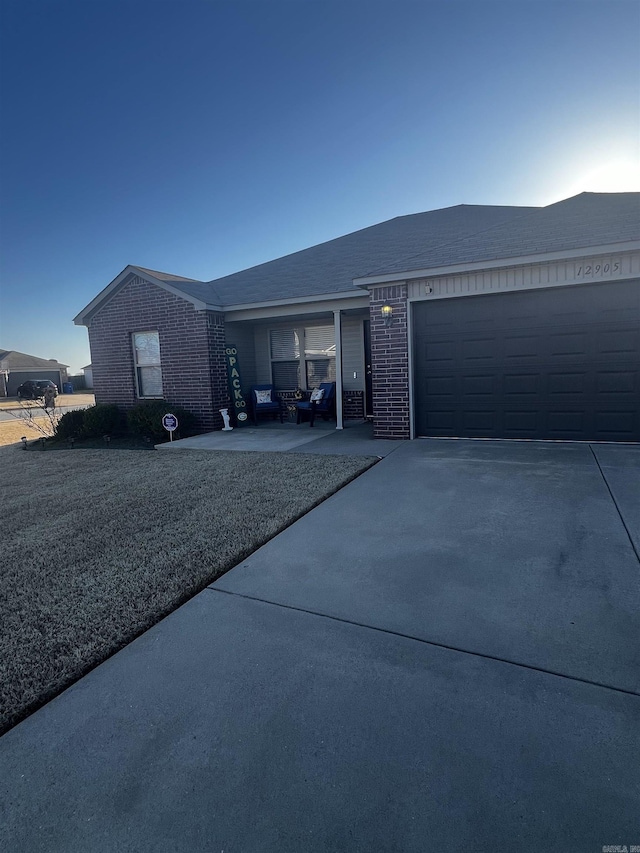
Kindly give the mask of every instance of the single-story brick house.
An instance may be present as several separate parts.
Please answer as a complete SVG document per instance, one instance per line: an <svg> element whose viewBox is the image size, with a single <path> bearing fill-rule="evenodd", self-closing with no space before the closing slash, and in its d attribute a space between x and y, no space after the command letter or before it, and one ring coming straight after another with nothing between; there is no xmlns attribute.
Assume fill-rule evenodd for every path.
<svg viewBox="0 0 640 853"><path fill-rule="evenodd" d="M57 386L59 391L63 391L63 385L68 379L68 365L59 362L55 359L45 359L16 351L0 349L0 397L11 397L16 395L17 389L21 384L28 380L52 380Z"/></svg>
<svg viewBox="0 0 640 853"><path fill-rule="evenodd" d="M582 194L545 207L459 206L400 217L216 280L204 282L128 265L74 320L88 327L96 400L130 407L140 399L160 397L194 411L204 431L222 427L219 409L229 404L225 351L236 349L244 396L252 384L272 383L285 395L327 379L336 381L337 428L348 418L372 417L377 437L403 439L421 436L640 441L640 193Z"/></svg>

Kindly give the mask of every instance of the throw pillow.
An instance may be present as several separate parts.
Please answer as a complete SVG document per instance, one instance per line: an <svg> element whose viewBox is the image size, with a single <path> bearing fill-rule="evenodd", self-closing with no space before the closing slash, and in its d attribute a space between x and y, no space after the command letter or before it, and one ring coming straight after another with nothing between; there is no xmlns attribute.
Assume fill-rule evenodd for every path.
<svg viewBox="0 0 640 853"><path fill-rule="evenodd" d="M271 389L267 390L256 390L254 391L256 398L256 403L259 404L271 403Z"/></svg>
<svg viewBox="0 0 640 853"><path fill-rule="evenodd" d="M322 400L324 396L324 389L315 389L312 393L310 398L311 402L318 402Z"/></svg>

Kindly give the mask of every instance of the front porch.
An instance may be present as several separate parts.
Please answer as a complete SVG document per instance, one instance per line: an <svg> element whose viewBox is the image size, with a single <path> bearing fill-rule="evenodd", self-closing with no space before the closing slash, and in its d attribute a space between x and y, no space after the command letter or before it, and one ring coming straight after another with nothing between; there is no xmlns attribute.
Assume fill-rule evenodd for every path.
<svg viewBox="0 0 640 853"><path fill-rule="evenodd" d="M295 422L263 421L257 426L244 426L229 432L217 431L158 445L157 450L241 451L250 452L295 452L328 455L358 455L382 457L399 447L400 441L373 439L373 423L358 421L346 421L343 430L336 430L336 422L318 419L312 429L307 422L296 426Z"/></svg>
<svg viewBox="0 0 640 853"><path fill-rule="evenodd" d="M225 320L225 336L227 351L233 350L239 376L233 376L231 412L237 416L244 410L251 419L252 405L251 390L254 385L272 385L282 404L285 420L293 420L295 427L296 400L305 397L322 383L335 382L335 420L329 424L317 419L316 427L341 430L350 423L359 423L373 417L371 391L371 364L369 338L369 312L358 296L358 307L348 307L342 304L324 305L321 310L300 313L301 305L294 314L293 306L229 313ZM241 399L238 403L238 392L241 388Z"/></svg>

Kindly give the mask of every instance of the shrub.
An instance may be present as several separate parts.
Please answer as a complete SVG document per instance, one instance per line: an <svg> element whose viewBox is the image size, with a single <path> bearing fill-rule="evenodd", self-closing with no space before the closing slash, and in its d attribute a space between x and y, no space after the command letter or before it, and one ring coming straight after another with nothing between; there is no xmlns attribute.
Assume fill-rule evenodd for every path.
<svg viewBox="0 0 640 853"><path fill-rule="evenodd" d="M57 438L64 440L72 437L77 438L81 437L84 433L84 419L85 411L80 409L67 412L63 414L58 423L55 430L55 434Z"/></svg>
<svg viewBox="0 0 640 853"><path fill-rule="evenodd" d="M89 436L99 436L116 433L121 429L122 421L122 415L117 405L113 404L100 404L83 410L84 417L83 421L84 429L84 435Z"/></svg>
<svg viewBox="0 0 640 853"><path fill-rule="evenodd" d="M128 428L131 433L150 437L159 441L167 438L167 433L162 424L163 415L170 412L176 416L178 420L180 436L184 437L194 432L196 425L196 418L192 413L179 406L173 405L165 401L158 400L143 403L128 410L127 415Z"/></svg>

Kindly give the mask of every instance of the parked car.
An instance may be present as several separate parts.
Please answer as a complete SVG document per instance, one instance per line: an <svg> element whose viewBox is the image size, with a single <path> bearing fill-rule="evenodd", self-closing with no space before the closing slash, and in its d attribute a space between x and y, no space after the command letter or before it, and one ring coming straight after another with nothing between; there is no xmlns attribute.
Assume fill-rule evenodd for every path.
<svg viewBox="0 0 640 853"><path fill-rule="evenodd" d="M16 393L19 399L36 399L43 398L47 388L52 388L54 397L58 395L58 389L54 382L50 380L28 380L19 386Z"/></svg>

